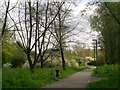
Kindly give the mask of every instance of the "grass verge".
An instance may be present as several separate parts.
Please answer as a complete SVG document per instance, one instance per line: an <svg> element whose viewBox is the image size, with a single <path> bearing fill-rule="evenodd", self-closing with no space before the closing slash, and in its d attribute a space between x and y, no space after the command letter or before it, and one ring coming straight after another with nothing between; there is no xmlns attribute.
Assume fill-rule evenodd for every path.
<svg viewBox="0 0 120 90"><path fill-rule="evenodd" d="M0 66L0 90L2 89L2 68Z"/></svg>
<svg viewBox="0 0 120 90"><path fill-rule="evenodd" d="M118 83L119 79L118 73L119 75L118 65L103 65L105 66L101 66L97 68L97 69L93 71L92 76L97 77L106 77L109 79L107 80L103 80L89 83L88 88L120 88L119 83L118 85L119 81Z"/></svg>
<svg viewBox="0 0 120 90"><path fill-rule="evenodd" d="M3 73L2 73L3 75L2 80L3 78L2 82L3 80L3 88L39 88L44 86L48 84L50 84L56 81L55 74L55 72L56 68L53 68L53 74L51 74L51 70L50 68L46 68L40 69L42 68L36 68L34 73L31 73L29 69L30 68L3 68ZM62 79L71 75L75 73L76 72L80 71L86 68L89 68L87 67L81 67L77 68L73 67L70 68L70 67L65 69L67 70L65 71L59 68L60 70L60 79Z"/></svg>

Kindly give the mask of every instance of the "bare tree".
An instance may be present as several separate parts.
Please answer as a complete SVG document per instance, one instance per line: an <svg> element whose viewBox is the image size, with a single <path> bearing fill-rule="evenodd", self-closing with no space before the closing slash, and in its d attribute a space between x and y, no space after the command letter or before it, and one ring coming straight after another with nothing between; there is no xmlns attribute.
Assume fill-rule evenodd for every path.
<svg viewBox="0 0 120 90"><path fill-rule="evenodd" d="M25 17L23 21L25 22L21 23L21 19L22 19L20 12L19 13L19 18L18 16L19 21L18 25L17 23L14 19L14 17L13 19L9 13L9 15L14 24L15 28L17 31L18 32L17 37L16 39L19 46L25 51L30 68L33 73L35 66L38 61L42 62L41 63L41 67L43 68L43 62L49 57L43 58L45 54L45 53L47 50L50 40L51 35L49 32L49 36L48 40L46 45L45 46L46 41L45 39L48 35L48 34L47 34L50 27L52 23L53 23L57 16L59 12L60 11L56 11L52 16L53 17L49 18L49 12L48 14L50 6L49 1L46 5L43 10L43 11L38 9L41 9L41 7L39 7L39 3L37 2L35 3L36 7L36 8L30 4L33 4L30 2L29 1L27 6L27 4L25 1L25 8L24 13L23 13ZM31 54L32 50L36 50L33 52L35 53L34 58L35 59L31 58ZM63 4L62 4L58 7L61 8ZM43 14L42 16L42 12L46 12ZM35 11L35 15L34 13ZM18 39L20 40L17 40Z"/></svg>
<svg viewBox="0 0 120 90"><path fill-rule="evenodd" d="M58 15L56 19L53 24L53 30L51 31L54 38L56 40L54 44L53 42L53 44L55 47L60 49L61 58L62 62L62 67L64 71L65 69L65 61L64 50L66 46L67 43L74 42L70 40L69 39L69 38L75 35L77 35L72 33L75 29L79 23L79 20L77 24L76 22L76 25L71 29L67 22L67 20L71 20L69 19L71 10L70 8L71 4L66 7L66 6L61 7L63 8L59 8L59 5L61 5L61 2L58 2L57 3L55 9L59 11ZM62 3L66 3L64 2L62 2Z"/></svg>
<svg viewBox="0 0 120 90"><path fill-rule="evenodd" d="M0 35L0 38L2 38L5 32L8 28L6 30L8 16L8 13L15 8L18 2L12 7L10 9L10 0L8 0L7 5L5 0L5 6L6 8L3 21L2 30L2 35Z"/></svg>
<svg viewBox="0 0 120 90"><path fill-rule="evenodd" d="M8 15L7 15L9 10L10 2L10 0L7 2L7 3L5 16L2 29L2 34L1 38L3 36L6 28L7 19Z"/></svg>

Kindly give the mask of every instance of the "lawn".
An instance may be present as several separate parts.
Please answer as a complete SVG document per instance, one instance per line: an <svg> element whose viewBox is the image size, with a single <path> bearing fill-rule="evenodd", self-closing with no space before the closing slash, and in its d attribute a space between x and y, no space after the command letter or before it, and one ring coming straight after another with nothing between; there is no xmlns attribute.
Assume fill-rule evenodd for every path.
<svg viewBox="0 0 120 90"><path fill-rule="evenodd" d="M119 75L118 71L119 73L118 66L119 65L103 65L105 66L101 66L96 69L92 74L92 76L99 77L106 77L109 79L107 80L103 80L95 82L89 83L88 88L120 88L119 83L118 85L119 78L118 73Z"/></svg>
<svg viewBox="0 0 120 90"><path fill-rule="evenodd" d="M56 81L55 74L55 72L56 68L53 68L53 73L51 76L51 68L46 68L40 69L42 68L36 68L34 73L31 73L29 69L30 68L3 68L3 74L2 72L3 76L2 78L3 80L3 88L39 88L44 86L48 84L50 84ZM71 67L70 69L70 67L65 70L67 71L63 71L63 70L59 68L60 70L60 79L62 79L71 75L75 73L76 72L80 71L86 68L87 67L80 67L82 68L78 67L80 68Z"/></svg>

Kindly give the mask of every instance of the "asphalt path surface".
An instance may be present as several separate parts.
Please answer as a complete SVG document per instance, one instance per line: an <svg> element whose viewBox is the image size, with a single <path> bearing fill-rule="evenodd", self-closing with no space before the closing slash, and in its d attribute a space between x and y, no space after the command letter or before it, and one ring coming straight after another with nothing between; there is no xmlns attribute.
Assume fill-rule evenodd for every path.
<svg viewBox="0 0 120 90"><path fill-rule="evenodd" d="M63 79L59 81L57 81L54 83L50 85L48 85L42 88L86 88L89 82L91 82L91 77L92 79L93 81L93 78L91 76L91 74L94 69L94 68L91 69L89 69L81 71L76 73L71 76L70 76L67 78Z"/></svg>

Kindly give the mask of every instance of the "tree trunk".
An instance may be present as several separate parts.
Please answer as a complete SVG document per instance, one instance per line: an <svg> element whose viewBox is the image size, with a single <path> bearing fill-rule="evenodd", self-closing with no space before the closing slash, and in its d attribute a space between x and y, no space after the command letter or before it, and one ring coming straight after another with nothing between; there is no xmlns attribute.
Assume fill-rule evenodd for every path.
<svg viewBox="0 0 120 90"><path fill-rule="evenodd" d="M7 17L7 15L9 11L10 1L8 1L8 4L6 10L4 21L2 29L2 35L3 37L5 31L7 20L8 15Z"/></svg>
<svg viewBox="0 0 120 90"><path fill-rule="evenodd" d="M31 67L30 66L30 70L33 74L34 72L35 65L33 63Z"/></svg>
<svg viewBox="0 0 120 90"><path fill-rule="evenodd" d="M61 42L60 44L60 48L62 61L62 66L63 70L66 70L65 65L64 53L63 50Z"/></svg>
<svg viewBox="0 0 120 90"><path fill-rule="evenodd" d="M32 64L31 56L30 58L30 53L27 53L27 59L29 63L30 69L30 70L33 74L34 70L35 66L36 65Z"/></svg>
<svg viewBox="0 0 120 90"><path fill-rule="evenodd" d="M107 48L105 43L105 50L104 48L105 52L105 56L106 64L109 64L107 52Z"/></svg>
<svg viewBox="0 0 120 90"><path fill-rule="evenodd" d="M45 67L44 66L43 64L44 60L43 62L43 57L41 55L41 68Z"/></svg>

